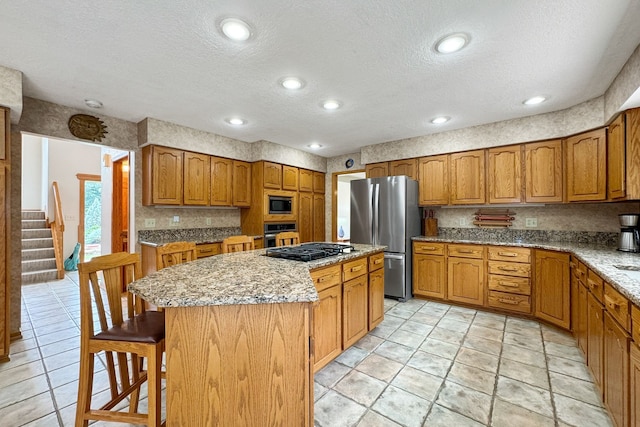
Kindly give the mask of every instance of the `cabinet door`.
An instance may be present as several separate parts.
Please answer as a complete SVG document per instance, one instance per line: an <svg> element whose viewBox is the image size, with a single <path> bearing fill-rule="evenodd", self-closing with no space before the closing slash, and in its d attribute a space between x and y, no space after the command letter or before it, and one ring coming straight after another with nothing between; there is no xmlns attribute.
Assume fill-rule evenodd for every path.
<svg viewBox="0 0 640 427"><path fill-rule="evenodd" d="M183 151L164 147L153 146L152 151L152 203L162 205L181 205L183 198Z"/></svg>
<svg viewBox="0 0 640 427"><path fill-rule="evenodd" d="M449 300L467 303L477 305L483 305L484 301L485 288L484 283L484 261L481 259L459 258L448 258L448 273L447 277L448 283L448 292L447 297Z"/></svg>
<svg viewBox="0 0 640 427"><path fill-rule="evenodd" d="M314 353L315 357L314 366L314 372L323 367L341 353L342 347L342 287L338 285L318 292L319 302L314 306L313 313L313 321Z"/></svg>
<svg viewBox="0 0 640 427"><path fill-rule="evenodd" d="M9 142L10 138L10 109L0 107L0 160L5 160Z"/></svg>
<svg viewBox="0 0 640 427"><path fill-rule="evenodd" d="M475 150L450 155L450 166L451 204L481 204L485 203L485 150Z"/></svg>
<svg viewBox="0 0 640 427"><path fill-rule="evenodd" d="M640 170L640 108L635 108L630 110L625 111L625 134L626 172L626 195L628 199L640 200L640 175L636 171Z"/></svg>
<svg viewBox="0 0 640 427"><path fill-rule="evenodd" d="M190 152L184 152L183 162L183 170L184 168L183 179L184 192L183 201L184 205L209 205L210 181L211 177L210 168L210 159L208 155Z"/></svg>
<svg viewBox="0 0 640 427"><path fill-rule="evenodd" d="M314 175L313 171L308 170L304 169L299 169L299 191L304 192L312 192L313 190L314 179Z"/></svg>
<svg viewBox="0 0 640 427"><path fill-rule="evenodd" d="M610 315L606 312L604 324L605 328L604 333L604 402L616 426L628 426L628 417L629 406L628 402L629 392L629 338L625 331L619 326L616 323Z"/></svg>
<svg viewBox="0 0 640 427"><path fill-rule="evenodd" d="M536 317L546 320L565 329L569 329L570 325L570 291L569 268L569 254L563 253L540 250L535 250L535 256L536 268L535 272L536 312L535 310Z"/></svg>
<svg viewBox="0 0 640 427"><path fill-rule="evenodd" d="M615 199L624 198L626 195L626 174L625 137L624 114L620 114L607 128L607 199Z"/></svg>
<svg viewBox="0 0 640 427"><path fill-rule="evenodd" d="M446 295L446 269L445 258L442 256L438 256L414 254L413 263L413 293L415 295L433 298L445 299Z"/></svg>
<svg viewBox="0 0 640 427"><path fill-rule="evenodd" d="M603 390L603 381L604 375L603 366L604 348L603 350L604 340L604 307L589 293L588 297L587 318L588 316L587 332L588 339L587 352L587 357L588 365L594 378L596 384L600 390Z"/></svg>
<svg viewBox="0 0 640 427"><path fill-rule="evenodd" d="M606 181L607 177L606 166L606 132L604 128L571 137L566 140L567 177L567 201L585 201L604 200L606 196Z"/></svg>
<svg viewBox="0 0 640 427"><path fill-rule="evenodd" d="M578 323L577 327L578 329L577 342L586 359L588 356L588 299L590 295L585 285L579 284L578 291L578 317L577 319Z"/></svg>
<svg viewBox="0 0 640 427"><path fill-rule="evenodd" d="M263 162L263 188L282 189L282 165L280 164L269 162Z"/></svg>
<svg viewBox="0 0 640 427"><path fill-rule="evenodd" d="M233 206L240 207L249 207L251 204L251 166L249 163L235 160L233 162L233 178L232 176L233 186L232 194L233 202Z"/></svg>
<svg viewBox="0 0 640 427"><path fill-rule="evenodd" d="M343 283L343 311L342 315L343 321L343 349L346 349L357 341L367 333L368 329L368 276L366 274Z"/></svg>
<svg viewBox="0 0 640 427"><path fill-rule="evenodd" d="M488 150L488 173L489 203L520 203L522 200L521 157L522 145L517 146L493 148Z"/></svg>
<svg viewBox="0 0 640 427"><path fill-rule="evenodd" d="M233 202L232 198L233 196L233 160L224 158L215 157L211 157L211 195L210 204L213 206L231 206Z"/></svg>
<svg viewBox="0 0 640 427"><path fill-rule="evenodd" d="M449 202L449 155L433 156L420 158L418 166L419 184L419 205L447 205Z"/></svg>
<svg viewBox="0 0 640 427"><path fill-rule="evenodd" d="M369 310L368 315L368 330L370 331L383 321L384 317L384 268L373 271L369 275L369 291L368 306Z"/></svg>
<svg viewBox="0 0 640 427"><path fill-rule="evenodd" d="M300 193L299 196L298 228L301 243L309 242L313 241L313 195L310 193Z"/></svg>
<svg viewBox="0 0 640 427"><path fill-rule="evenodd" d="M629 376L630 382L630 426L636 426L640 425L640 350L637 345L637 343L632 343L630 346L630 372Z"/></svg>
<svg viewBox="0 0 640 427"><path fill-rule="evenodd" d="M298 191L298 168L290 166L284 165L282 167L282 189L287 190Z"/></svg>
<svg viewBox="0 0 640 427"><path fill-rule="evenodd" d="M314 170L313 175L313 190L315 193L324 194L325 192L325 174L321 172L315 172Z"/></svg>
<svg viewBox="0 0 640 427"><path fill-rule="evenodd" d="M543 142L525 144L525 201L532 203L540 203L563 202L562 145L562 140L552 140Z"/></svg>
<svg viewBox="0 0 640 427"><path fill-rule="evenodd" d="M388 162L382 162L380 163L374 163L365 165L365 172L367 178L371 178L384 177L389 176Z"/></svg>
<svg viewBox="0 0 640 427"><path fill-rule="evenodd" d="M418 177L418 159L406 159L393 161L389 162L389 176L405 175L417 181Z"/></svg>
<svg viewBox="0 0 640 427"><path fill-rule="evenodd" d="M8 278L9 270L8 272L6 245L8 235L7 228L7 218L6 213L8 210L8 203L6 194L7 190L6 168L4 164L0 161L0 243L0 282L0 362L8 360L10 340L10 284Z"/></svg>
<svg viewBox="0 0 640 427"><path fill-rule="evenodd" d="M314 194L313 197L313 241L325 241L325 199L324 195Z"/></svg>

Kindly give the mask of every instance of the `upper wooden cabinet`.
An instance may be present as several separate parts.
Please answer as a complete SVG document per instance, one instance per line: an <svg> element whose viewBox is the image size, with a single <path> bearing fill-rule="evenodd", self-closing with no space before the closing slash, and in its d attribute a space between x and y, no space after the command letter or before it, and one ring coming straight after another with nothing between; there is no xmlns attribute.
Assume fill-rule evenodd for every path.
<svg viewBox="0 0 640 427"><path fill-rule="evenodd" d="M319 172L315 172L314 170L313 175L313 191L316 193L320 193L324 194L325 192L325 173Z"/></svg>
<svg viewBox="0 0 640 427"><path fill-rule="evenodd" d="M210 157L208 155L190 152L184 152L183 157L183 166L184 172L183 177L183 205L194 205L205 206L209 204L211 171Z"/></svg>
<svg viewBox="0 0 640 427"><path fill-rule="evenodd" d="M450 183L451 187L450 204L481 204L485 203L485 150L475 150L450 155Z"/></svg>
<svg viewBox="0 0 640 427"><path fill-rule="evenodd" d="M232 194L233 206L240 207L249 207L251 204L251 184L252 180L251 169L251 163L233 160L233 189Z"/></svg>
<svg viewBox="0 0 640 427"><path fill-rule="evenodd" d="M606 199L607 161L606 130L603 128L566 138L566 157L567 173L566 177L567 187L567 198L568 202L577 201L594 201Z"/></svg>
<svg viewBox="0 0 640 427"><path fill-rule="evenodd" d="M624 198L626 194L625 135L624 114L620 114L607 128L607 199L617 199Z"/></svg>
<svg viewBox="0 0 640 427"><path fill-rule="evenodd" d="M280 164L270 162L262 161L263 169L263 188L282 189L282 165Z"/></svg>
<svg viewBox="0 0 640 427"><path fill-rule="evenodd" d="M563 201L563 160L562 139L533 143L524 144L525 156L525 201L532 203L550 203Z"/></svg>
<svg viewBox="0 0 640 427"><path fill-rule="evenodd" d="M439 155L420 158L418 162L419 188L419 205L447 205L449 202L449 155Z"/></svg>
<svg viewBox="0 0 640 427"><path fill-rule="evenodd" d="M310 170L304 169L299 169L299 191L304 192L313 192L314 176L314 172Z"/></svg>
<svg viewBox="0 0 640 427"><path fill-rule="evenodd" d="M393 161L389 162L389 176L405 175L417 181L418 177L418 159L413 158L411 159L406 159Z"/></svg>
<svg viewBox="0 0 640 427"><path fill-rule="evenodd" d="M637 172L640 170L640 107L624 112L625 118L625 140L626 174L626 198L635 200L640 199L640 173Z"/></svg>
<svg viewBox="0 0 640 427"><path fill-rule="evenodd" d="M282 189L285 190L298 191L298 169L299 168L285 165L282 165Z"/></svg>
<svg viewBox="0 0 640 427"><path fill-rule="evenodd" d="M520 203L522 200L521 159L522 145L517 146L497 147L488 150L488 175L489 203Z"/></svg>
<svg viewBox="0 0 640 427"><path fill-rule="evenodd" d="M146 146L142 148L143 190L143 205L181 205L183 201L183 151L175 149L158 146Z"/></svg>
<svg viewBox="0 0 640 427"><path fill-rule="evenodd" d="M565 253L541 250L535 250L535 313L536 317L540 318L563 328L568 329L570 325L570 282L569 255Z"/></svg>
<svg viewBox="0 0 640 427"><path fill-rule="evenodd" d="M210 161L211 167L211 191L210 204L213 206L231 206L233 203L233 187L232 183L233 175L233 160L219 157L211 157Z"/></svg>
<svg viewBox="0 0 640 427"><path fill-rule="evenodd" d="M374 163L365 165L365 172L367 178L373 178L384 177L389 176L389 166L388 162L383 162L379 163Z"/></svg>
<svg viewBox="0 0 640 427"><path fill-rule="evenodd" d="M10 135L9 127L10 123L9 109L0 107L0 160L4 160L6 157Z"/></svg>

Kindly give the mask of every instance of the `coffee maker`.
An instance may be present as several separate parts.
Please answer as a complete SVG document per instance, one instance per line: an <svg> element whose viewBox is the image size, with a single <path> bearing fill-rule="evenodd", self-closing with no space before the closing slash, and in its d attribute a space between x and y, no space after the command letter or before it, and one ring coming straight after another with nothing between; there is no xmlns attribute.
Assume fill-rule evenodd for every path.
<svg viewBox="0 0 640 427"><path fill-rule="evenodd" d="M618 251L631 252L640 252L640 233L638 229L638 221L640 217L640 214L620 214L619 217L620 224L622 228L619 236L618 247Z"/></svg>

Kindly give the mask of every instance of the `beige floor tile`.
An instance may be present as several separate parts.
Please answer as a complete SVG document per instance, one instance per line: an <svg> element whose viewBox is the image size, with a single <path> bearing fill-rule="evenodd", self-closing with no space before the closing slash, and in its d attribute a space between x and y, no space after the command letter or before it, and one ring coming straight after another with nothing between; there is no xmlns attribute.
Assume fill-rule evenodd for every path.
<svg viewBox="0 0 640 427"><path fill-rule="evenodd" d="M499 375L496 396L506 401L550 418L554 417L550 393L549 391L518 381L505 377Z"/></svg>
<svg viewBox="0 0 640 427"><path fill-rule="evenodd" d="M0 376L0 390L8 386L45 373L43 364L41 360L37 360L35 361L23 364L4 370Z"/></svg>
<svg viewBox="0 0 640 427"><path fill-rule="evenodd" d="M374 353L403 364L407 362L416 350L415 348L410 347L391 341L386 341L376 348ZM392 336L388 339L391 340Z"/></svg>
<svg viewBox="0 0 640 427"><path fill-rule="evenodd" d="M470 348L474 350L489 354L496 356L500 355L502 348L502 341L495 341L476 336L469 334L467 334L463 343L463 347Z"/></svg>
<svg viewBox="0 0 640 427"><path fill-rule="evenodd" d="M429 354L422 351L417 351L408 362L407 365L436 376L444 378L447 374L452 363L452 360Z"/></svg>
<svg viewBox="0 0 640 427"><path fill-rule="evenodd" d="M387 383L367 375L359 371L353 370L339 381L333 388L335 390L358 403L367 407L371 406L374 402L387 386Z"/></svg>
<svg viewBox="0 0 640 427"><path fill-rule="evenodd" d="M420 347L419 349L428 353L449 359L454 359L458 352L460 347L457 345L451 344L446 342L431 338L427 338Z"/></svg>
<svg viewBox="0 0 640 427"><path fill-rule="evenodd" d="M544 353L530 350L524 348L519 346L508 344L503 344L502 349L501 357L512 360L546 369L547 367L546 359Z"/></svg>
<svg viewBox="0 0 640 427"><path fill-rule="evenodd" d="M493 373L497 372L498 365L499 361L498 357L471 349L462 347L456 358L456 362L462 363Z"/></svg>
<svg viewBox="0 0 640 427"><path fill-rule="evenodd" d="M488 340L492 340L501 343L503 338L503 331L491 328L476 325L472 325L469 329L468 336L472 336Z"/></svg>
<svg viewBox="0 0 640 427"><path fill-rule="evenodd" d="M531 336L525 335L519 333L511 332L507 329L505 332L503 343L507 344L516 345L530 350L539 352L543 352L542 340L538 332L538 336L534 335Z"/></svg>
<svg viewBox="0 0 640 427"><path fill-rule="evenodd" d="M319 427L349 427L355 425L365 413L367 408L333 391L329 391L320 399L316 402L314 410L315 420L315 425Z"/></svg>
<svg viewBox="0 0 640 427"><path fill-rule="evenodd" d="M492 419L492 427L554 427L555 425L553 418L546 417L517 405L512 404L499 398L495 398Z"/></svg>
<svg viewBox="0 0 640 427"><path fill-rule="evenodd" d="M436 326L429 335L429 338L431 338L450 343L450 344L459 345L463 342L465 334L464 332L455 331L443 328Z"/></svg>
<svg viewBox="0 0 640 427"><path fill-rule="evenodd" d="M54 407L50 392L45 392L0 409L0 417L3 427L17 427L47 415L54 412Z"/></svg>
<svg viewBox="0 0 640 427"><path fill-rule="evenodd" d="M461 333L466 333L469 328L470 323L466 322L462 322L457 320L450 319L446 316L438 323L437 327Z"/></svg>
<svg viewBox="0 0 640 427"><path fill-rule="evenodd" d="M556 356L548 355L547 359L549 371L551 371L563 374L587 381L591 381L591 377L584 363Z"/></svg>
<svg viewBox="0 0 640 427"><path fill-rule="evenodd" d="M481 427L485 425L478 422L442 406L434 404L424 424L424 427Z"/></svg>
<svg viewBox="0 0 640 427"><path fill-rule="evenodd" d="M355 369L381 380L387 382L391 381L396 374L403 368L403 364L385 358L376 354L371 354L360 363Z"/></svg>
<svg viewBox="0 0 640 427"><path fill-rule="evenodd" d="M373 411L369 410L361 419L357 426L358 427L401 427L400 425L377 413Z"/></svg>
<svg viewBox="0 0 640 427"><path fill-rule="evenodd" d="M40 375L35 377L29 378L0 389L0 408L4 408L8 406L13 405L19 402L37 395L49 391L49 386L46 375Z"/></svg>
<svg viewBox="0 0 640 427"><path fill-rule="evenodd" d="M499 373L502 376L508 377L534 386L549 390L549 381L546 369L540 368L508 359L502 359L500 364Z"/></svg>
<svg viewBox="0 0 640 427"><path fill-rule="evenodd" d="M429 401L407 392L393 386L389 386L382 394L372 407L372 409L395 422L404 426L411 427L421 427L429 409Z"/></svg>
<svg viewBox="0 0 640 427"><path fill-rule="evenodd" d="M584 363L584 359L581 352L575 343L571 346L557 343L553 342L547 342L545 345L545 351L548 355L552 355L569 359Z"/></svg>
<svg viewBox="0 0 640 427"><path fill-rule="evenodd" d="M443 378L435 376L409 366L405 366L396 376L391 383L393 386L409 392L429 401L433 401L435 398L443 382Z"/></svg>
<svg viewBox="0 0 640 427"><path fill-rule="evenodd" d="M399 327L399 330L421 335L423 337L429 334L433 327L427 324L422 323L418 321L413 320L415 315L408 320Z"/></svg>
<svg viewBox="0 0 640 427"><path fill-rule="evenodd" d="M413 333L400 329L398 329L387 338L388 341L391 341L414 349L419 347L425 339L425 335L420 335Z"/></svg>
<svg viewBox="0 0 640 427"><path fill-rule="evenodd" d="M347 366L341 364L333 360L319 371L315 373L314 377L315 381L324 386L329 387L334 386L337 382L349 372L351 368Z"/></svg>
<svg viewBox="0 0 640 427"><path fill-rule="evenodd" d="M489 416L491 408L491 396L469 388L456 384L452 382L446 381L445 384L438 397L436 403L485 425L489 423Z"/></svg>
<svg viewBox="0 0 640 427"><path fill-rule="evenodd" d="M555 393L570 397L597 406L603 406L603 405L600 393L594 383L582 380L554 372L549 372L552 391Z"/></svg>
<svg viewBox="0 0 640 427"><path fill-rule="evenodd" d="M454 363L451 368L447 376L447 380L463 386L471 388L489 395L493 395L496 378L496 374L474 367L460 363Z"/></svg>
<svg viewBox="0 0 640 427"><path fill-rule="evenodd" d="M554 394L553 398L555 403L559 420L576 427L614 427L605 409L600 407L590 405L574 399L560 395Z"/></svg>

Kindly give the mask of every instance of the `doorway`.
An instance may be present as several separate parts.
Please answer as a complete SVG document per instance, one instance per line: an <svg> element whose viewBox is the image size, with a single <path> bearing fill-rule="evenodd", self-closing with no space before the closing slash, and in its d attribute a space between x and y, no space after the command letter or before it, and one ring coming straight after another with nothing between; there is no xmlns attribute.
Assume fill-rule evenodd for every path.
<svg viewBox="0 0 640 427"><path fill-rule="evenodd" d="M353 180L366 178L365 170L357 170L359 171L339 172L333 173L332 180L332 190L333 195L332 206L332 240L340 242L349 242L350 238L350 182Z"/></svg>
<svg viewBox="0 0 640 427"><path fill-rule="evenodd" d="M129 213L129 158L128 153L113 160L113 182L111 230L111 253L122 252L128 252L128 235Z"/></svg>
<svg viewBox="0 0 640 427"><path fill-rule="evenodd" d="M102 254L102 241L101 237L102 233L101 219L102 205L102 188L100 175L76 174L80 183L79 188L79 204L80 210L79 214L78 241L80 244L80 262L84 262Z"/></svg>

